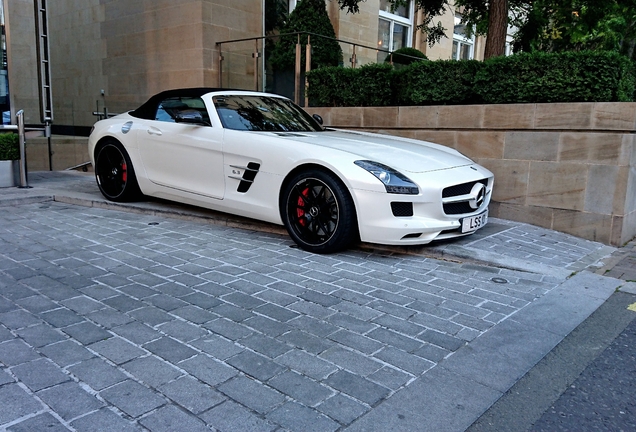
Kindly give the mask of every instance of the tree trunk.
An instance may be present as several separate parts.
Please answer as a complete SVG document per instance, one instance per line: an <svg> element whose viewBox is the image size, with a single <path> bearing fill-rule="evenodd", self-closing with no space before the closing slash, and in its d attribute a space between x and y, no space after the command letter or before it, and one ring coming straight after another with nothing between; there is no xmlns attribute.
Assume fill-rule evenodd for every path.
<svg viewBox="0 0 636 432"><path fill-rule="evenodd" d="M508 16L508 4L507 0L490 0L489 5L489 15L488 30L485 49L484 59L488 59L493 57L505 55L505 45L507 32Z"/></svg>

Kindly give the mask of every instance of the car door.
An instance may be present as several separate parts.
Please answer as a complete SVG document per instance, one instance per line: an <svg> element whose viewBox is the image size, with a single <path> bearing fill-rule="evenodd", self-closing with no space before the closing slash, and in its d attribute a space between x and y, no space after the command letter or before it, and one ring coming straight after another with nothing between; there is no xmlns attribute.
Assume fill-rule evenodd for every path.
<svg viewBox="0 0 636 432"><path fill-rule="evenodd" d="M199 98L171 98L159 104L155 121L147 121L145 131L139 131L138 147L140 157L149 180L156 184L179 191L217 199L224 198L223 147L223 128L209 126L209 117L204 102ZM195 124L175 121L177 114L185 110L200 110L208 120L208 124Z"/></svg>

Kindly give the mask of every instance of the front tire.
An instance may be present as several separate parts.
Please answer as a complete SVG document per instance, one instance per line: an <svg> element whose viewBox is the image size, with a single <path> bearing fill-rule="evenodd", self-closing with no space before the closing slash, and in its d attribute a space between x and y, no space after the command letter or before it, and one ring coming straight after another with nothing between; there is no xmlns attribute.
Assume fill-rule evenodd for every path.
<svg viewBox="0 0 636 432"><path fill-rule="evenodd" d="M102 194L109 200L119 202L132 201L139 198L141 194L136 178L133 166L127 153L123 147L118 141L113 140L109 140L100 146L96 156L95 172L97 183Z"/></svg>
<svg viewBox="0 0 636 432"><path fill-rule="evenodd" d="M284 186L281 201L281 214L286 228L292 238L302 249L315 253L333 253L347 248L356 238L357 234L356 213L353 201L347 189L337 176L327 171L313 169L298 174L289 179Z"/></svg>

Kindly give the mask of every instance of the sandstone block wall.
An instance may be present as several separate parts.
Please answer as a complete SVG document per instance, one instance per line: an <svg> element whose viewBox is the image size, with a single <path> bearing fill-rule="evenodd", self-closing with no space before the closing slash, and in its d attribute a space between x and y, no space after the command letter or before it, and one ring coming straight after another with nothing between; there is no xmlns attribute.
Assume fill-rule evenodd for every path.
<svg viewBox="0 0 636 432"><path fill-rule="evenodd" d="M495 173L495 185L491 207L491 216L525 222L617 246L623 244L636 236L636 103L569 103L565 104L529 104L450 106L339 108L309 108L310 113L319 113L329 126L377 132L431 141L457 149Z"/></svg>

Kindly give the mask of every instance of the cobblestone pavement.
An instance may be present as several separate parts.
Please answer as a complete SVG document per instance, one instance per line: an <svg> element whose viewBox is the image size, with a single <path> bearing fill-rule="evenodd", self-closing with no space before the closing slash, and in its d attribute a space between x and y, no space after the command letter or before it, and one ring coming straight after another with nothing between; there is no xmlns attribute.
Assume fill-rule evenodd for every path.
<svg viewBox="0 0 636 432"><path fill-rule="evenodd" d="M207 426L223 430L336 430L353 422L455 351L560 283L556 278L470 264L461 264L414 256L393 256L357 251L328 256L313 255L294 248L287 237L190 222L48 202L2 208L0 219L0 363L0 426L10 431L43 429L108 430L204 430Z"/></svg>
<svg viewBox="0 0 636 432"><path fill-rule="evenodd" d="M453 355L467 346L487 346L484 336L512 321L517 337L524 322L530 330L537 326L527 308L548 297L573 272L603 266L602 260L613 248L535 227L494 219L475 235L421 249L400 250L363 248L326 256L309 254L294 247L290 238L275 231L234 228L178 210L182 219L168 218L161 211L165 204L143 203L131 213L93 207L104 205L97 196L93 176L78 176L74 186L67 183L67 174L42 175L43 180L73 192L46 198L45 189L9 190L0 199L0 430L142 430L163 431L186 430L251 430L334 431L348 428L382 407L413 390L431 370L451 371L473 354ZM546 350L558 342L551 332ZM573 293L580 287L569 286L563 290ZM474 411L479 415L491 401ZM78 206L54 200L90 205ZM470 426L475 417L461 423ZM596 293L592 303L602 300Z"/></svg>

